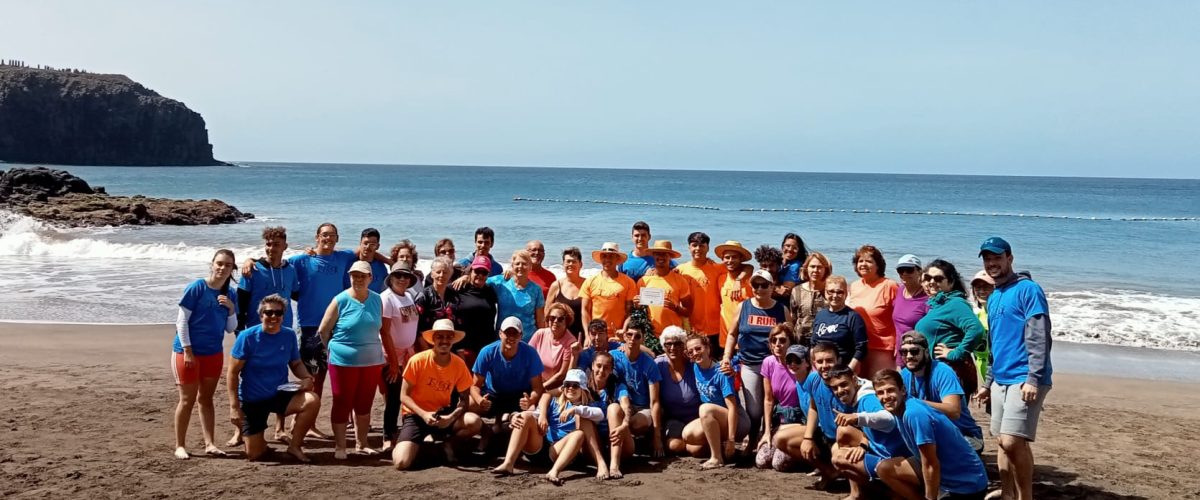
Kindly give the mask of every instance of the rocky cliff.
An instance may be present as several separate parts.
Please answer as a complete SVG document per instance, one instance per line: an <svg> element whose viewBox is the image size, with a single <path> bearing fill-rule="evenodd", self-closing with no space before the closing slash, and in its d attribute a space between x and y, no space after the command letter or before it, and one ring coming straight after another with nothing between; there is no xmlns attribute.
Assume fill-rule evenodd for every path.
<svg viewBox="0 0 1200 500"><path fill-rule="evenodd" d="M164 97L124 76L0 65L0 160L12 163L43 163L73 165L162 165L175 166L224 165L213 158L203 117L180 102Z"/></svg>
<svg viewBox="0 0 1200 500"><path fill-rule="evenodd" d="M244 213L219 200L179 200L152 198L141 196L109 196L102 187L93 188L84 180L65 171L38 167L34 168L13 168L0 174L0 209L5 209L46 221L72 226L164 225L199 225L236 223L255 217L249 213Z"/></svg>

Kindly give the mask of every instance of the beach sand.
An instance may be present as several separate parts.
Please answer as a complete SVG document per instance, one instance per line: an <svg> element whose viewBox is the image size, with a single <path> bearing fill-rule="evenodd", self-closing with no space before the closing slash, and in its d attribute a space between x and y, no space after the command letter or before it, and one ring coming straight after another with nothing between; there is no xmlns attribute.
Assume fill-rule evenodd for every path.
<svg viewBox="0 0 1200 500"><path fill-rule="evenodd" d="M196 457L183 462L173 458L172 410L177 398L169 369L168 356L172 326L102 326L0 323L0 498L122 497L201 498L236 496L331 498L394 496L402 498L533 497L560 494L578 494L615 498L764 498L840 499L846 494L811 491L812 476L737 468L700 472L697 459L676 459L656 464L634 459L624 480L595 483L585 468L567 472L565 486L556 488L543 481L544 466L522 476L496 480L485 472L492 462L446 467L434 453L422 459L431 464L411 472L394 472L384 458L353 458L344 462L334 461L331 442L310 440L308 451L315 464L299 465L285 457L279 444L270 462L250 464L237 456L225 459ZM1200 498L1200 453L1194 449L1195 429L1200 428L1200 385L1067 374L1056 374L1036 443L1035 495L1039 499ZM216 394L218 440L222 442L231 434L224 386ZM202 441L197 413L189 433L189 450L199 453ZM989 440L985 457L995 486L995 442ZM327 400L318 426L329 430ZM381 400L376 399L375 427L380 425ZM988 416L976 408L975 415L986 428Z"/></svg>

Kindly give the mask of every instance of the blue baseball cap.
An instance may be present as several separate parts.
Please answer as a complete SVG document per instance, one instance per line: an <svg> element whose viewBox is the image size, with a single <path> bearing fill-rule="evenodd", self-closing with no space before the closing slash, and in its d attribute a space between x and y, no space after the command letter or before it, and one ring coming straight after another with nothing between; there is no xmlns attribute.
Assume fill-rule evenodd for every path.
<svg viewBox="0 0 1200 500"><path fill-rule="evenodd" d="M986 252L997 254L1011 253L1012 250L1010 244L1002 238L994 236L987 239L981 244L978 256L982 257L983 253Z"/></svg>
<svg viewBox="0 0 1200 500"><path fill-rule="evenodd" d="M798 357L801 361L807 361L809 357L809 348L810 347L798 344L792 344L788 349L785 355L785 360L787 356L794 356Z"/></svg>

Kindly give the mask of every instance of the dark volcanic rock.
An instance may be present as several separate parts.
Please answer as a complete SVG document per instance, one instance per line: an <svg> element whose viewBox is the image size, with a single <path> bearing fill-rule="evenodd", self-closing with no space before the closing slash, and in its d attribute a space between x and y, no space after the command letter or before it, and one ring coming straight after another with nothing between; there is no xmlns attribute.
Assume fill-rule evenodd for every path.
<svg viewBox="0 0 1200 500"><path fill-rule="evenodd" d="M180 102L161 96L124 76L29 68L0 65L0 160L12 163L44 163L74 165L169 165L192 166L225 164L214 159L203 118Z"/></svg>
<svg viewBox="0 0 1200 500"><path fill-rule="evenodd" d="M72 226L165 225L199 225L237 223L255 217L249 213L244 213L219 200L178 200L132 196L110 196L101 188L92 188L86 181L65 171L38 167L29 169L17 168L0 174L0 207L43 220Z"/></svg>

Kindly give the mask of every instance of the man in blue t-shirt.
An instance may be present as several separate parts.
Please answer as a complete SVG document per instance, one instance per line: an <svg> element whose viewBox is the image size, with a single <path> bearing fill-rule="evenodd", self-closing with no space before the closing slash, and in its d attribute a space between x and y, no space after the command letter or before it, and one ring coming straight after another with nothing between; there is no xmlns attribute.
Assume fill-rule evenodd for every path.
<svg viewBox="0 0 1200 500"><path fill-rule="evenodd" d="M893 491L903 498L948 499L984 499L988 482L986 471L980 458L962 436L959 430L945 415L918 399L908 397L900 373L887 368L878 372L873 378L875 395L886 410L896 418L897 427L911 456L907 458L896 457L884 460L876 467L879 476Z"/></svg>
<svg viewBox="0 0 1200 500"><path fill-rule="evenodd" d="M389 262L375 258L379 251L381 235L376 228L366 228L361 234L356 256L358 260L363 260L370 263L372 280L368 287L372 292L381 293L386 289L386 281L389 273L388 266ZM348 274L344 285L349 288Z"/></svg>
<svg viewBox="0 0 1200 500"><path fill-rule="evenodd" d="M959 428L963 435L977 452L981 453L984 445L982 431L974 419L968 408L967 399L958 376L951 366L932 357L928 348L928 340L922 333L911 331L903 335L899 351L906 365L900 371L904 383L910 397L922 400L931 407L943 413Z"/></svg>
<svg viewBox="0 0 1200 500"><path fill-rule="evenodd" d="M302 449L303 439L315 422L320 408L320 398L313 391L313 379L301 360L295 332L291 328L282 327L287 301L283 296L273 294L261 299L257 311L263 322L239 333L230 354L231 360L226 377L229 396L231 421L242 432L247 460L257 460L269 451L264 434L269 414L275 413L280 421L288 415L297 414L287 452L302 462L310 462ZM288 383L288 369L299 379L299 383Z"/></svg>
<svg viewBox="0 0 1200 500"><path fill-rule="evenodd" d="M870 481L879 479L877 468L881 461L894 457L908 456L906 446L897 428L895 418L885 410L874 393L870 381L859 379L849 367L837 367L829 374L828 385L841 404L851 411L835 413L838 427L837 444L833 452L833 464L850 482L850 498L861 498L865 489Z"/></svg>
<svg viewBox="0 0 1200 500"><path fill-rule="evenodd" d="M477 256L487 257L490 263L489 277L494 276L501 275L504 271L502 266L489 254L494 244L494 231L489 227L484 226L476 229L474 234L475 250L472 254L467 257L460 259L456 262L456 266L463 269L468 269Z"/></svg>
<svg viewBox="0 0 1200 500"><path fill-rule="evenodd" d="M1021 500L1032 500L1033 455L1029 443L1035 440L1038 422L1045 398L1052 385L1051 342L1051 324L1046 296L1040 286L1026 276L1015 273L1013 269L1013 256L1010 244L1002 238L990 237L981 244L979 254L983 261L985 273L995 281L995 288L987 302L989 337L992 357L987 376L977 395L982 403L992 399L991 433L997 437L1000 451L997 455L1003 497Z"/></svg>
<svg viewBox="0 0 1200 500"><path fill-rule="evenodd" d="M519 319L510 316L502 322L498 340L482 348L476 357L472 372L474 376L474 385L471 390L471 411L484 417L498 417L497 422L503 421L505 416L511 413L535 409L544 391L542 376L544 366L536 349L522 341L522 325Z"/></svg>
<svg viewBox="0 0 1200 500"><path fill-rule="evenodd" d="M253 272L243 274L238 284L238 331L262 323L257 313L260 301L268 295L277 294L285 299L285 314L281 323L289 329L294 326L291 304L291 300L299 296L300 288L299 279L295 267L283 258L283 253L288 248L286 227L266 227L262 232L265 249L265 257L254 261Z"/></svg>
<svg viewBox="0 0 1200 500"><path fill-rule="evenodd" d="M634 246L633 250L628 256L627 260L618 266L618 271L632 279L635 283L651 269L655 268L655 261L653 253L648 250L651 239L650 227L645 221L636 221L632 227L631 238ZM673 258L668 266L673 270L678 264Z"/></svg>

